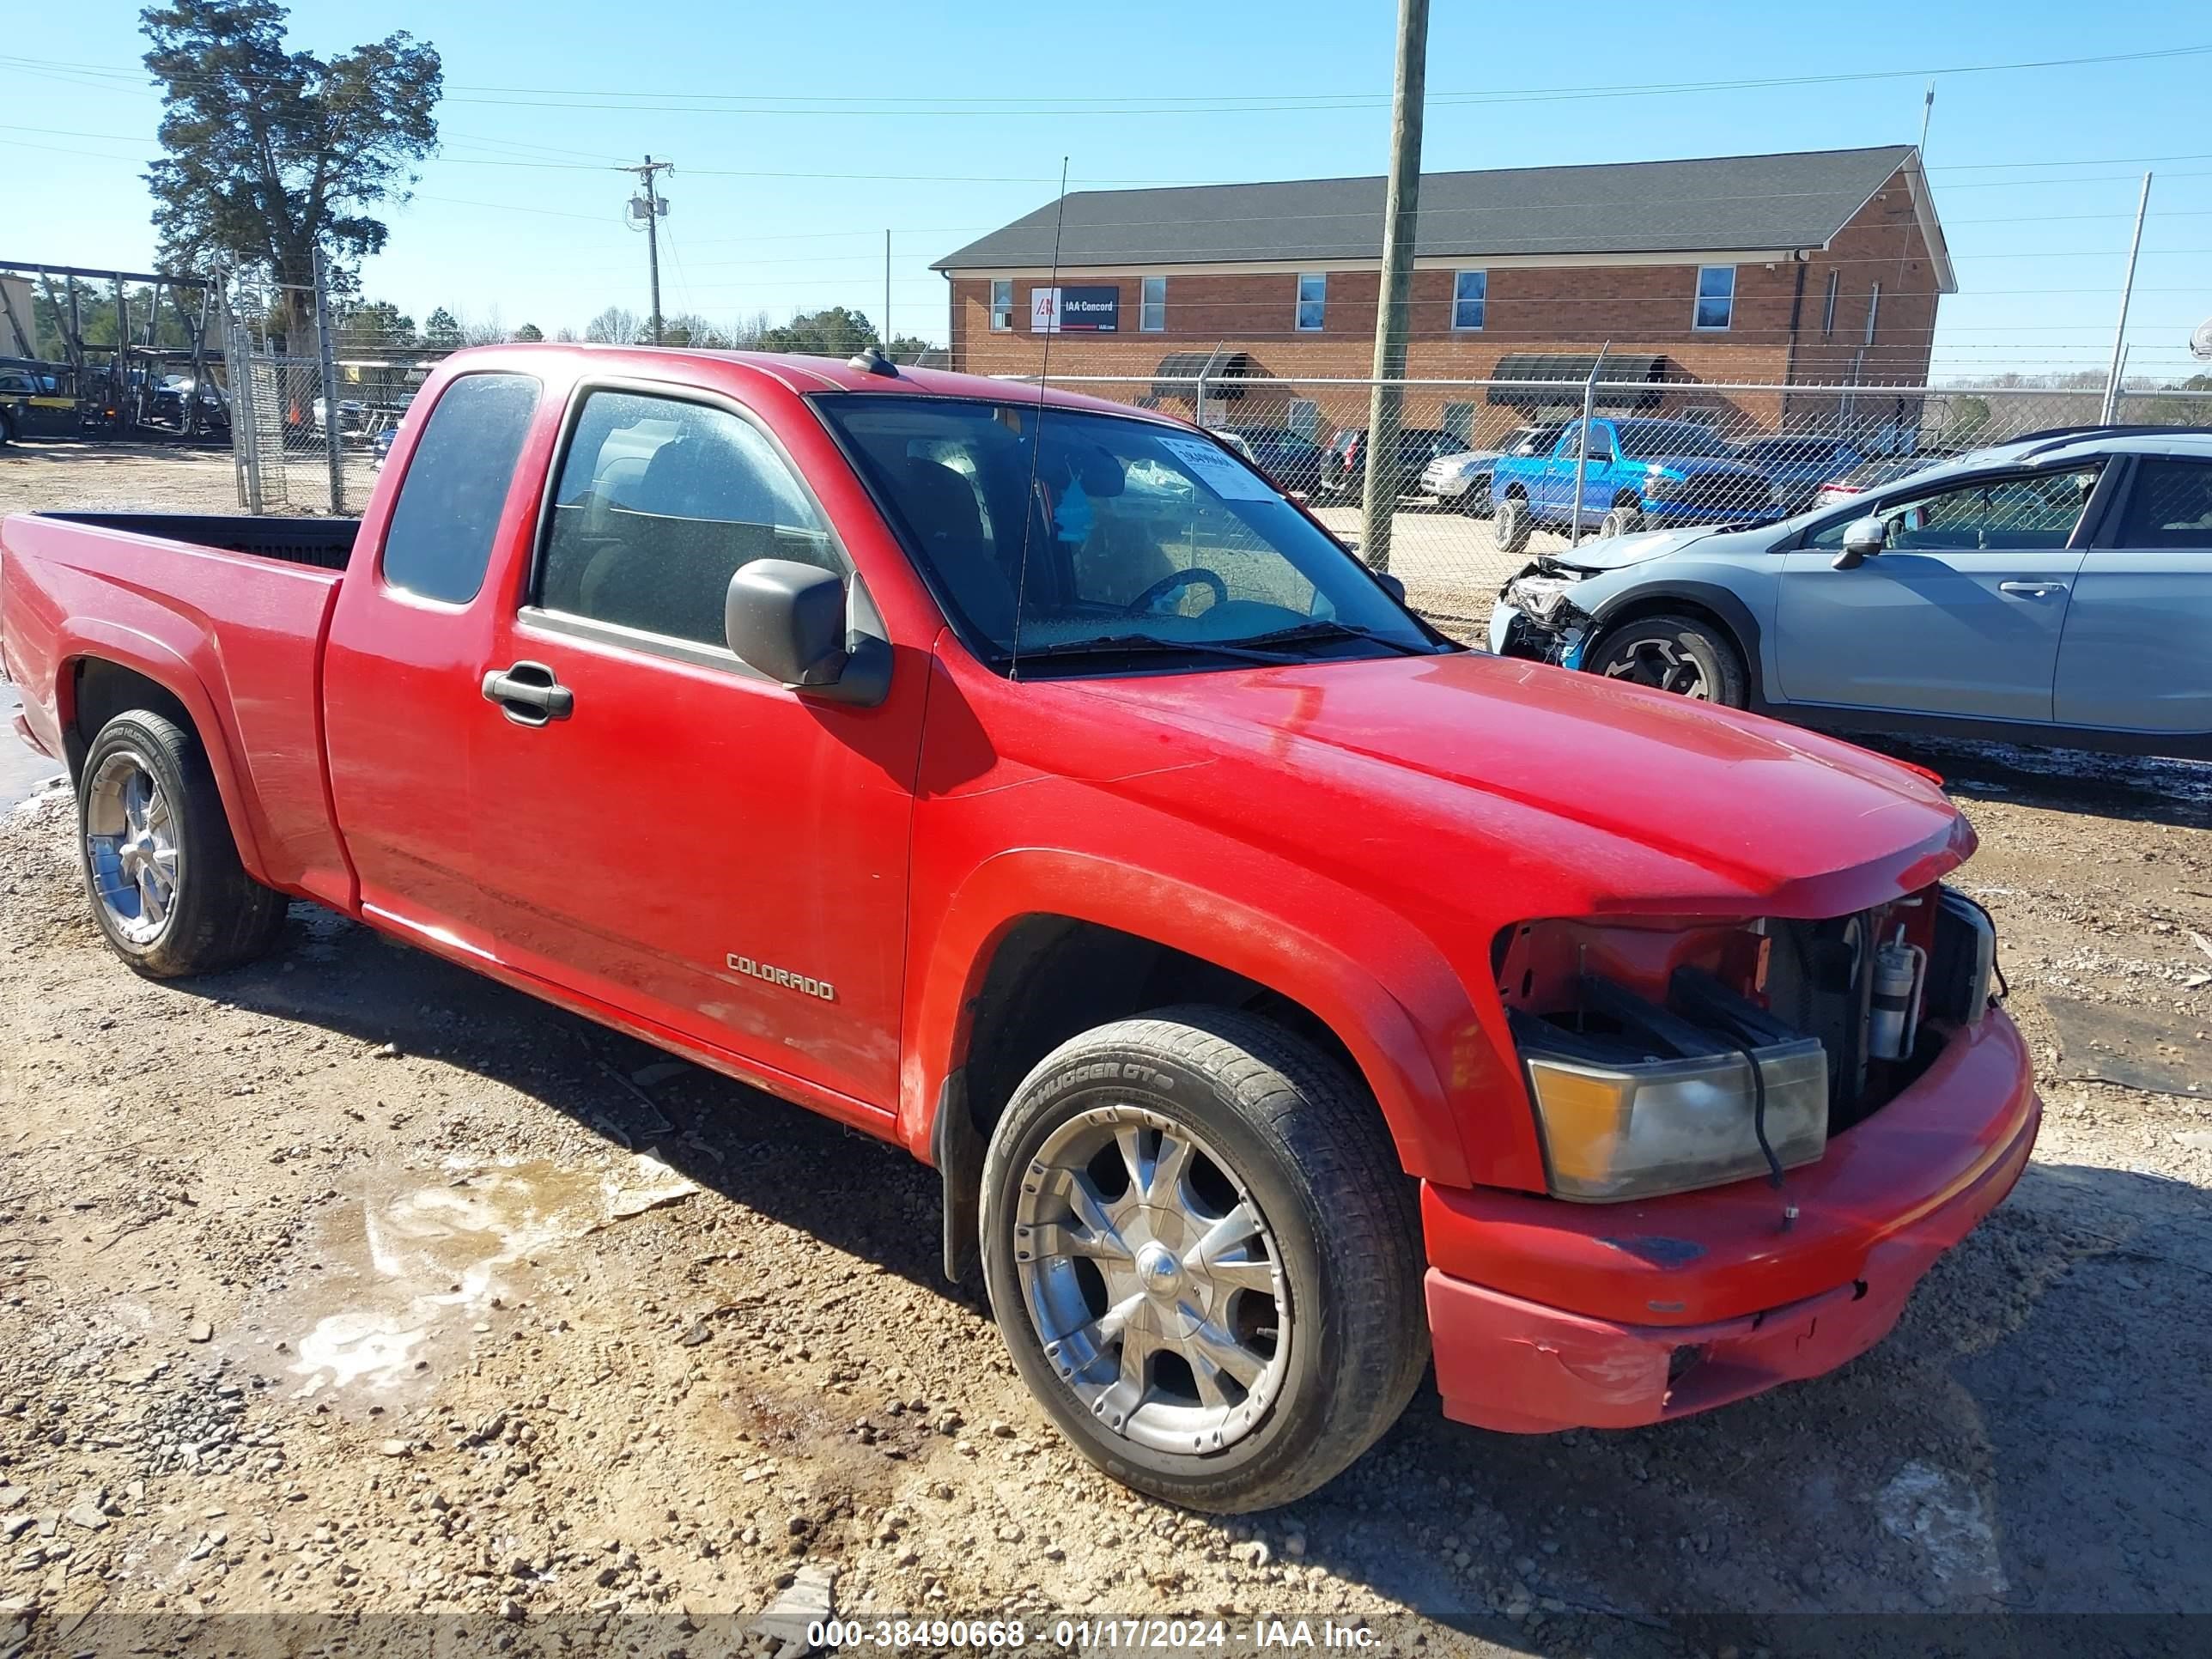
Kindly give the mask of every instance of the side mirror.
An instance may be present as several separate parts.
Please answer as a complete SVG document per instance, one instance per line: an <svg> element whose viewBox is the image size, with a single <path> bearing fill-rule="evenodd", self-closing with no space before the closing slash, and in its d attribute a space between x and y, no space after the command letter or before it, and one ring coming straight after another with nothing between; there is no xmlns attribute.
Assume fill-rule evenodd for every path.
<svg viewBox="0 0 2212 1659"><path fill-rule="evenodd" d="M840 576L818 567L790 560L760 559L739 567L730 580L724 611L728 647L741 660L779 684L824 700L872 706L887 696L891 654L887 641L864 635L848 643L846 583Z"/></svg>
<svg viewBox="0 0 2212 1659"><path fill-rule="evenodd" d="M1887 527L1880 518L1869 517L1851 522L1844 532L1842 551L1832 562L1832 568L1840 570L1857 568L1868 558L1879 554L1887 544Z"/></svg>
<svg viewBox="0 0 2212 1659"><path fill-rule="evenodd" d="M1378 585L1395 600L1402 606L1407 603L1407 589L1404 581L1394 574L1384 572L1377 572L1373 574Z"/></svg>

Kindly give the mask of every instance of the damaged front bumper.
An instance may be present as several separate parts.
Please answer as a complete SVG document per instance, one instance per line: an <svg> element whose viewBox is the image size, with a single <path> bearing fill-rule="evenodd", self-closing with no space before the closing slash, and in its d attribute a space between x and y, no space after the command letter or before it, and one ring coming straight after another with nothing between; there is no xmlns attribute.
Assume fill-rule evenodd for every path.
<svg viewBox="0 0 2212 1659"><path fill-rule="evenodd" d="M1592 629L1593 618L1573 602L1582 577L1539 560L1510 580L1501 592L1491 615L1488 643L1493 653L1578 669Z"/></svg>
<svg viewBox="0 0 2212 1659"><path fill-rule="evenodd" d="M1791 1171L1781 1194L1761 1178L1639 1202L1592 1206L1497 1189L1423 1187L1423 1220L1431 1266L1425 1284L1437 1383L1448 1417L1492 1430L1516 1432L1632 1426L1685 1416L1834 1370L1883 1339L1926 1272L2010 1192L2032 1152L2041 1115L2026 1046L2009 1018L1994 1009L1974 1026L1955 1029L1928 1071L1881 1111L1833 1138L1820 1161Z"/></svg>

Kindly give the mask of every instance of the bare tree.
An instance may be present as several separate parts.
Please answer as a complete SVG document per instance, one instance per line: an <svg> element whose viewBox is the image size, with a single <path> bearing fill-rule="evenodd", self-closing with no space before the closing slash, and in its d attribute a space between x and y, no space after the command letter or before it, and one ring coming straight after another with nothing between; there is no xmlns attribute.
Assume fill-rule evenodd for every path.
<svg viewBox="0 0 2212 1659"><path fill-rule="evenodd" d="M459 320L459 343L465 346L477 346L505 343L509 336L501 319L500 307L495 303L481 319L463 314Z"/></svg>
<svg viewBox="0 0 2212 1659"><path fill-rule="evenodd" d="M636 313L624 307L610 306L591 319L585 327L584 338L589 342L619 344L636 344L646 337L646 325Z"/></svg>

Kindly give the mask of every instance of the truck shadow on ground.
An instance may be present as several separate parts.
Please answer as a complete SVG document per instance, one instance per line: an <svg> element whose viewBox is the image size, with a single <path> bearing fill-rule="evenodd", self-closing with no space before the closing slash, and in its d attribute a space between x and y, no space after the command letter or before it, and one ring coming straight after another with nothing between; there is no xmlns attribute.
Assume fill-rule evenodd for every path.
<svg viewBox="0 0 2212 1659"><path fill-rule="evenodd" d="M1526 1439L1449 1425L1426 1383L1400 1425L1353 1469L1291 1509L1241 1523L1277 1553L1295 1535L1304 1561L1370 1586L1431 1623L1516 1648L1631 1652L1763 1647L1776 1654L2000 1650L2040 1616L2212 1613L2212 1468L2205 1443L2212 1329L2200 1316L2212 1269L2212 1213L2197 1188L2147 1174L2038 1163L2005 1206L1933 1272L1890 1340L1834 1376L1662 1428ZM940 1275L936 1178L902 1152L556 1011L436 959L299 908L276 958L196 988L240 1006L465 1066L603 1133L653 1148L704 1188L945 1297L971 1301ZM283 970L302 945L323 958L312 972ZM1295 1613L1299 1592L1276 1589L1261 1599ZM2087 1626L2067 1650L2097 1650Z"/></svg>
<svg viewBox="0 0 2212 1659"><path fill-rule="evenodd" d="M2081 750L1917 738L1869 738L1859 739L1868 746L1939 773L1953 795L2113 818L2197 829L2212 828L2212 763Z"/></svg>

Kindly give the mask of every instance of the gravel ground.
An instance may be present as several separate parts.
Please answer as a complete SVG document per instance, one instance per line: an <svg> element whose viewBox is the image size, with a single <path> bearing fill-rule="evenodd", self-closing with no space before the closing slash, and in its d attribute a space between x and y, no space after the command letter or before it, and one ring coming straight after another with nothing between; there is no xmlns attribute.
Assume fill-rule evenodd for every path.
<svg viewBox="0 0 2212 1659"><path fill-rule="evenodd" d="M1235 1650L1261 1617L1363 1623L1389 1648L1441 1653L1859 1652L2027 1638L2038 1615L2077 1614L2065 1650L2085 1651L2137 1614L2212 1613L2212 1455L2207 1452L2212 1103L2075 1079L2121 1056L2061 1050L2057 1018L2132 1018L2145 1054L2212 1094L2212 785L2193 767L1962 748L1912 755L1948 774L1984 843L1964 878L1998 918L2013 1005L2036 1049L2049 1115L2038 1156L2009 1202L1934 1271L1888 1342L1836 1375L1663 1429L1520 1439L1447 1425L1425 1386L1397 1429L1348 1474L1288 1510L1232 1522L1187 1515L1109 1486L1068 1452L1021 1392L984 1310L939 1279L934 1181L901 1154L304 906L265 963L187 985L140 981L105 952L84 914L64 794L40 796L0 818L0 1651L230 1650L250 1639L422 1651L428 1614L471 1650L725 1651L772 1602L867 1617L1024 1617L1034 1638L1062 1614L1219 1618ZM183 505L228 506L161 485L149 464L67 462L64 499ZM0 509L54 489L40 463L0 459Z"/></svg>

